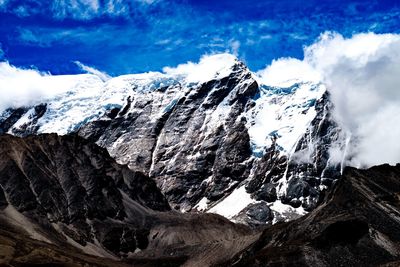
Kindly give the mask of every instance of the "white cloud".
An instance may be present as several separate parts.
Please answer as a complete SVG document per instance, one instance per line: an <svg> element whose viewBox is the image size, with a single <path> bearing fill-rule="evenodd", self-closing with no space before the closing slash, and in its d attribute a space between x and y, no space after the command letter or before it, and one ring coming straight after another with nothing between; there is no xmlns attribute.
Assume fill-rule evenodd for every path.
<svg viewBox="0 0 400 267"><path fill-rule="evenodd" d="M319 73L307 63L303 61L297 59L291 58L282 58L273 61L271 65L262 70L257 72L257 76L259 77L259 81L264 84L271 86L289 86L297 82L301 81L318 82L321 78Z"/></svg>
<svg viewBox="0 0 400 267"><path fill-rule="evenodd" d="M129 17L132 8L138 9L140 6L144 7L153 4L159 1L155 0L137 0L133 1L115 0L108 0L104 1L94 0L53 0L52 9L56 18L63 19L69 17L77 19L87 20L104 15L115 16L113 17L124 16Z"/></svg>
<svg viewBox="0 0 400 267"><path fill-rule="evenodd" d="M274 86L287 86L300 81L323 82L331 94L335 107L334 116L345 131L351 134L351 146L348 150L349 160L347 164L358 167L362 167L385 163L393 164L400 162L400 144L399 140L400 132L400 35L392 34L358 34L346 39L340 35L332 33L324 33L316 43L305 48L303 60L284 58L276 60L269 66L257 73L262 83ZM34 70L27 70L19 69L6 62L0 62L0 110L5 107L26 105L32 103L33 99L49 96L72 86L77 82L76 76L70 80L69 76L50 76ZM189 62L173 67L165 67L163 70L165 74L181 77L190 83L203 82L229 74L230 69L237 61L236 56L229 54L216 54L202 57L198 63ZM109 79L107 75L93 68L77 62L78 66L88 73L94 74L104 80ZM340 160L343 153L338 146L331 149L332 159Z"/></svg>
<svg viewBox="0 0 400 267"><path fill-rule="evenodd" d="M20 29L19 32L19 40L25 43L39 45L37 46L44 47L48 47L51 45L52 41L51 39L45 40L47 39L43 38L40 34L37 34L28 29Z"/></svg>
<svg viewBox="0 0 400 267"><path fill-rule="evenodd" d="M49 99L72 90L89 90L92 84L98 84L102 85L104 81L108 80L112 77L92 67L85 65L78 61L73 62L78 65L82 70L88 73L80 75L52 75L32 69L22 69L9 64L8 62L0 62L0 114L5 108L36 105ZM177 79L181 78L188 83L194 83L205 82L215 78L226 76L230 73L230 69L237 61L236 57L230 54L216 54L218 55L203 56L198 63L188 62L189 63L179 65L175 68L169 67L164 68L165 74L172 75Z"/></svg>
<svg viewBox="0 0 400 267"><path fill-rule="evenodd" d="M18 6L18 7L14 9L15 14L20 17L26 17L30 15L29 12L28 8L24 6Z"/></svg>
<svg viewBox="0 0 400 267"><path fill-rule="evenodd" d="M230 43L231 53L236 56L238 56L239 52L240 45L241 45L240 41L236 40L231 40Z"/></svg>
<svg viewBox="0 0 400 267"><path fill-rule="evenodd" d="M135 0L140 3L149 5L154 3L158 1L156 0Z"/></svg>
<svg viewBox="0 0 400 267"><path fill-rule="evenodd" d="M41 96L42 90L41 80L46 76L34 70L25 70L19 69L11 65L7 62L0 62L0 110L10 106L22 106L30 103L31 100Z"/></svg>
<svg viewBox="0 0 400 267"><path fill-rule="evenodd" d="M237 61L236 57L230 54L220 54L205 56L202 57L198 63L188 62L184 64L181 64L176 67L164 67L163 72L167 74L176 76L180 76L190 83L204 82L208 81L217 77L223 77L229 74L231 68Z"/></svg>
<svg viewBox="0 0 400 267"><path fill-rule="evenodd" d="M72 17L78 19L90 19L102 14L103 9L100 9L100 4L98 0L54 0L51 7L55 17L62 19L68 17Z"/></svg>
<svg viewBox="0 0 400 267"><path fill-rule="evenodd" d="M15 107L28 106L38 104L47 99L68 91L75 87L84 80L90 77L87 75L64 75L54 76L31 69L22 69L11 65L7 62L0 62L0 112L9 107Z"/></svg>
<svg viewBox="0 0 400 267"><path fill-rule="evenodd" d="M357 34L347 39L336 33L324 33L318 41L304 50L304 61L290 58L278 59L265 69L258 72L261 81L267 84L284 86L300 80L322 81L327 87L335 107L334 116L341 125L343 129L351 135L351 146L348 152L349 160L346 164L358 167L365 167L385 163L394 164L400 162L400 35L392 34L377 34L371 33ZM339 159L337 148L332 150L332 156Z"/></svg>
<svg viewBox="0 0 400 267"><path fill-rule="evenodd" d="M331 94L335 107L335 115L345 129L353 135L353 144L351 153L355 155L349 164L356 166L369 166L384 163L394 164L400 162L400 143L398 139L400 135L400 35L390 34L375 34L371 33L354 35L352 38L346 39L337 34L325 33L317 43L305 49L305 60L323 75L322 79L326 84Z"/></svg>
<svg viewBox="0 0 400 267"><path fill-rule="evenodd" d="M112 77L108 75L108 74L97 69L89 66L85 65L82 63L78 61L74 61L74 62L79 68L87 73L95 75L99 77L102 81L106 81L110 79Z"/></svg>

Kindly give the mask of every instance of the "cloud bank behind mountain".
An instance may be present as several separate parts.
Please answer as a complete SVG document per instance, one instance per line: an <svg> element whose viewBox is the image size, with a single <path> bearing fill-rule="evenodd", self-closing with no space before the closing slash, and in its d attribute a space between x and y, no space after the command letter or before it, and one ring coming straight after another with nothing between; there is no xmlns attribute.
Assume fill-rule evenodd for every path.
<svg viewBox="0 0 400 267"><path fill-rule="evenodd" d="M351 140L351 146L347 153L348 165L359 167L366 167L378 164L387 163L394 164L400 162L400 35L394 34L379 34L369 33L357 34L349 38L345 38L339 34L327 32L321 35L317 41L304 49L304 60L289 58L284 58L276 60L265 69L258 72L262 82L272 85L286 85L299 81L323 82L330 93L335 107L334 116Z"/></svg>

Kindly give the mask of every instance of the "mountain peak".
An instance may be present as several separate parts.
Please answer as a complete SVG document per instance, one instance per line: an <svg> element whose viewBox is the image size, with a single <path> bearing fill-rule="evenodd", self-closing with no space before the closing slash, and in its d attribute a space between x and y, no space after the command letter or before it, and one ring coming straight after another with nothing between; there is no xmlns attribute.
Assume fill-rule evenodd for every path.
<svg viewBox="0 0 400 267"><path fill-rule="evenodd" d="M68 91L63 92L38 105L5 110L0 118L0 131L23 136L31 134L56 132L60 134L77 133L105 148L119 163L128 165L130 169L144 174L155 180L173 208L183 211L201 210L220 213L233 220L259 224L290 219L315 208L321 196L320 192L336 178L336 165L330 160L330 148L341 141L338 128L330 115L330 102L323 85L309 82L291 84L286 87L273 87L257 83L255 75L249 71L246 65L230 54L218 54L201 58L198 63L189 62L173 68L165 68L163 73L159 72L125 75L112 78L105 82L90 75ZM228 208L237 195L243 200L233 208ZM254 217L253 213L261 207L266 216ZM322 129L328 127L329 131Z"/></svg>

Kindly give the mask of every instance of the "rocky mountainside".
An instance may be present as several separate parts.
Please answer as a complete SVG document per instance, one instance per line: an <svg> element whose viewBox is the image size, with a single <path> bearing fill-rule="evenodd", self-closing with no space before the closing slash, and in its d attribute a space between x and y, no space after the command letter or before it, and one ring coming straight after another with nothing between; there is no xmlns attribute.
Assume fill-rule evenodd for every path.
<svg viewBox="0 0 400 267"><path fill-rule="evenodd" d="M227 262L224 266L400 266L400 163L395 166L383 165L364 170L360 170L353 168L346 168L337 185L326 197L322 204L312 212L297 220L286 223L279 223L266 229L258 240L245 250L236 255L231 261Z"/></svg>
<svg viewBox="0 0 400 267"><path fill-rule="evenodd" d="M323 199L318 207L301 218L255 229L233 223L219 215L199 213L180 213L171 209L152 179L115 162L104 149L76 135L62 136L48 134L22 138L6 135L0 136L0 266L220 266L397 266L400 261L400 164L395 166L383 165L364 170L346 168L343 174Z"/></svg>
<svg viewBox="0 0 400 267"><path fill-rule="evenodd" d="M60 134L75 133L105 148L118 163L125 164L133 171L148 176L156 182L172 208L184 211L205 211L218 213L230 219L251 224L262 224L295 218L314 209L323 198L324 191L331 186L340 174L344 155L340 155L347 143L346 137L331 115L332 106L329 94L322 84L296 81L289 86L268 86L257 82L257 77L242 63L230 55L216 55L199 64L203 69L190 72L152 73L120 76L105 82L92 75L67 76L63 78L70 88L40 102L33 106L8 108L0 116L0 132L23 136L40 133L55 132Z"/></svg>
<svg viewBox="0 0 400 267"><path fill-rule="evenodd" d="M75 135L59 137L55 133L28 137L24 139L8 135L0 135L0 264L11 264L5 266L30 266L35 263L41 266L54 266L59 263L63 266L84 266L88 262L100 266L113 266L112 261L124 259L121 265L131 263L140 266L152 266L162 263L166 266L175 266L185 262L193 266L204 266L216 264L227 260L247 246L259 235L240 225L235 225L221 216L212 214L182 214L171 210L166 200L156 186L155 182L142 173L132 171L126 166L119 165L108 154L106 150ZM98 257L106 258L103 262Z"/></svg>
<svg viewBox="0 0 400 267"><path fill-rule="evenodd" d="M131 216L125 206L131 201L132 208L136 207L134 220L139 220L138 216L146 209L165 211L171 210L169 205L152 180L140 173L131 172L126 166L120 166L112 159L108 157L107 151L96 146L83 139L72 136L59 137L54 135L43 135L21 139L6 135L0 136L0 198L3 204L3 211L9 218L20 222L22 227L31 227L35 230L28 218L35 220L45 229L52 229L41 234L40 230L31 232L42 240L51 242L52 239L68 238L78 246L85 246L89 243L99 243L104 247L116 254L130 251L147 246L146 241L148 230L138 221L136 225L128 225L123 221Z"/></svg>

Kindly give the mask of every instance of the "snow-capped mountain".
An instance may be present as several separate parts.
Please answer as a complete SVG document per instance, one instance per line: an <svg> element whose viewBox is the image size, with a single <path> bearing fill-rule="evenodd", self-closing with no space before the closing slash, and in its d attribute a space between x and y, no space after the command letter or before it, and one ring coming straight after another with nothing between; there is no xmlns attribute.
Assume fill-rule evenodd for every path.
<svg viewBox="0 0 400 267"><path fill-rule="evenodd" d="M332 184L340 173L347 139L331 115L332 105L329 94L324 85L317 82L296 81L290 84L274 85L263 84L244 64L231 55L224 54L206 57L196 65L179 66L174 69L165 69L163 73L157 72L121 76L105 81L94 75L47 76L55 85L62 84L62 89L28 106L13 106L1 112L0 119L0 132L23 136L39 133L77 134L95 142L106 149L119 163L128 165L130 169L140 172L154 179L172 207L184 211L198 211L218 213L232 220L253 224L259 224L294 218L314 209L324 194L324 190Z"/></svg>

